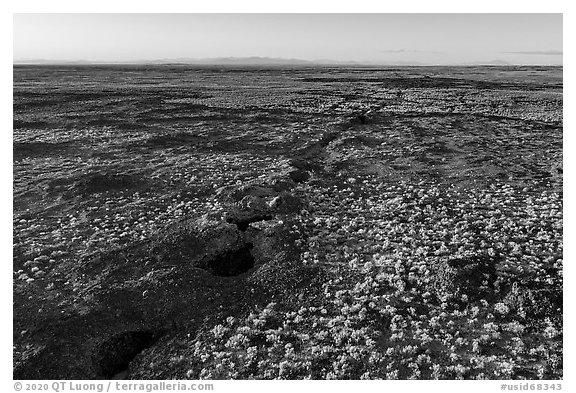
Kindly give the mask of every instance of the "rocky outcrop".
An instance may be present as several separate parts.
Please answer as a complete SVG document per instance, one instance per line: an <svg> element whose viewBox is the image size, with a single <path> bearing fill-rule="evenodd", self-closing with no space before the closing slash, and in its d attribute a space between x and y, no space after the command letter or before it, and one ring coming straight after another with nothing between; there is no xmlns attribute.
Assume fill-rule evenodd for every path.
<svg viewBox="0 0 576 393"><path fill-rule="evenodd" d="M250 223L272 219L272 210L263 197L247 195L240 201L232 205L225 216L227 222L235 224L241 231L245 231Z"/></svg>
<svg viewBox="0 0 576 393"><path fill-rule="evenodd" d="M479 254L473 256L458 258L448 258L437 265L433 280L433 284L438 293L442 295L448 294L460 299L464 294L471 300L476 300L488 297L494 294L494 285L497 279L496 268L498 261L486 254Z"/></svg>
<svg viewBox="0 0 576 393"><path fill-rule="evenodd" d="M224 222L215 221L205 216L196 220L192 219L187 219L172 226L151 242L150 253L160 264L180 265L184 264L204 269L212 272L221 271L222 267L218 264L223 255L230 255L242 251L246 246L244 237L235 225Z"/></svg>
<svg viewBox="0 0 576 393"><path fill-rule="evenodd" d="M271 184L257 185L253 184L219 190L217 196L227 208L224 217L213 215L186 218L161 230L150 240L136 242L116 250L88 255L72 264L55 268L47 278L59 283L54 289L60 298L49 301L43 298L41 312L34 312L32 303L20 299L17 304L27 304L31 311L19 310L15 319L15 331L21 326L27 328L18 339L26 340L29 349L15 361L14 379L73 379L128 378L132 375L146 375L147 360L162 356L163 346L172 344L175 337L182 332L190 333L215 324L229 316L238 316L256 306L266 304L273 298L291 299L300 289L308 293L320 287L317 282L323 278L320 269L302 266L295 242L296 236L291 233L290 216L300 210L305 203L289 192L294 183L289 180L275 179ZM15 292L15 297L28 295Z"/></svg>

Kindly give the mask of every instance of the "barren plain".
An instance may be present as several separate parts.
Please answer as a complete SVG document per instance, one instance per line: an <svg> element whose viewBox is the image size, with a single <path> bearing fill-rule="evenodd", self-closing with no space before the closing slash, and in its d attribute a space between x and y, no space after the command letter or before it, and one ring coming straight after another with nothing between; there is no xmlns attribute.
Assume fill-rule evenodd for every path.
<svg viewBox="0 0 576 393"><path fill-rule="evenodd" d="M13 312L14 378L25 379L556 379L562 378L562 67L403 67L363 68L127 66L14 66L13 187Z"/></svg>

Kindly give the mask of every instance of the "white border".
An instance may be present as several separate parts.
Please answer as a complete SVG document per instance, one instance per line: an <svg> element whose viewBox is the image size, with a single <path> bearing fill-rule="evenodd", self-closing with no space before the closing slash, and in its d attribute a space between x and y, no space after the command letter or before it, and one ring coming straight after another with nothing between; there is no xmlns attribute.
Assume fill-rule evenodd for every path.
<svg viewBox="0 0 576 393"><path fill-rule="evenodd" d="M344 13L380 12L389 13L495 13L564 13L564 39L570 42L570 37L574 37L574 18L567 1L557 0L535 1L520 1L486 0L475 3L452 0L404 0L396 2L380 2L364 0L356 0L352 2L314 2L310 0L296 0L280 3L262 0L217 0L197 2L187 1L135 1L103 0L96 2L87 2L68 0L23 0L1 4L2 10L0 24L3 54L2 69L2 130L0 183L3 187L1 215L1 248L6 254L1 260L3 264L1 304L5 322L2 326L1 354L2 381L7 391L13 391L12 374L12 330L8 318L12 313L12 225L12 31L12 13L51 13L66 12L139 13L202 12L249 13L280 12L321 13L325 12ZM326 389L336 392L341 392L359 389L372 392L421 391L427 390L453 392L484 392L499 391L500 381L342 381L335 382L295 381L260 382L256 381L216 381L217 392L230 391L257 391L268 392L272 389L302 389L308 391ZM564 159L565 202L564 206L565 250L564 261L566 282L564 296L568 301L574 298L573 269L574 253L573 240L575 217L575 209L570 202L576 199L573 186L574 160L572 154L565 154ZM574 145L574 122L571 108L574 108L572 65L571 44L564 47L564 152L571 152ZM569 392L574 390L574 339L571 333L575 330L573 310L566 306L564 318L565 328L564 343L565 351L563 391Z"/></svg>
<svg viewBox="0 0 576 393"><path fill-rule="evenodd" d="M283 2L275 2L267 0L245 0L241 1L227 0L196 1L176 0L153 1L147 0L139 1L103 0L96 2L86 2L71 0L54 0L50 1L36 0L12 0L11 12L36 12L40 13L77 12L96 13L94 12L131 13L141 12L146 13L194 12L201 13L219 12L224 13L277 13L281 12L310 13L360 13L365 12L372 13L376 12L391 13L453 13L457 12L468 13L516 13L520 12L529 13L562 13L566 8L566 1L558 0L537 1L531 0L520 1L486 0L474 3L458 0L444 0L428 1L424 0L378 1L369 0L341 1L295 0Z"/></svg>

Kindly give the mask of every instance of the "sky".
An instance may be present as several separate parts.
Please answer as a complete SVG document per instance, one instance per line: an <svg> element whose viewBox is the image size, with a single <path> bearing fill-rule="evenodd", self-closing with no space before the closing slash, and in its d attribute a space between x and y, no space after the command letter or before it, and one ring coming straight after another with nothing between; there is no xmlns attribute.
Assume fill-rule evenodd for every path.
<svg viewBox="0 0 576 393"><path fill-rule="evenodd" d="M61 61L123 62L178 58L259 57L296 58L306 60L327 59L341 61L373 62L384 64L458 64L504 62L515 64L548 64L561 65L563 55L562 14L355 14L278 14L14 14L13 61L37 59Z"/></svg>

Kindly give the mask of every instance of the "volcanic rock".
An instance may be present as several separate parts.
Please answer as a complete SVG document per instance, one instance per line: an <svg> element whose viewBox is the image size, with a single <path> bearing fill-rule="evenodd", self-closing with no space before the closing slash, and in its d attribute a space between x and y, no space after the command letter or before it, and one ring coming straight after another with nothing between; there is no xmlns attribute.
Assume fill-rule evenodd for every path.
<svg viewBox="0 0 576 393"><path fill-rule="evenodd" d="M303 208L303 204L301 199L287 192L281 192L278 196L271 200L269 204L270 208L276 212L286 214L295 213L299 211Z"/></svg>
<svg viewBox="0 0 576 393"><path fill-rule="evenodd" d="M433 281L437 291L442 294L451 294L458 298L465 294L471 300L475 300L492 296L494 291L494 284L497 278L496 271L496 261L492 257L482 254L463 258L451 258L438 263Z"/></svg>

